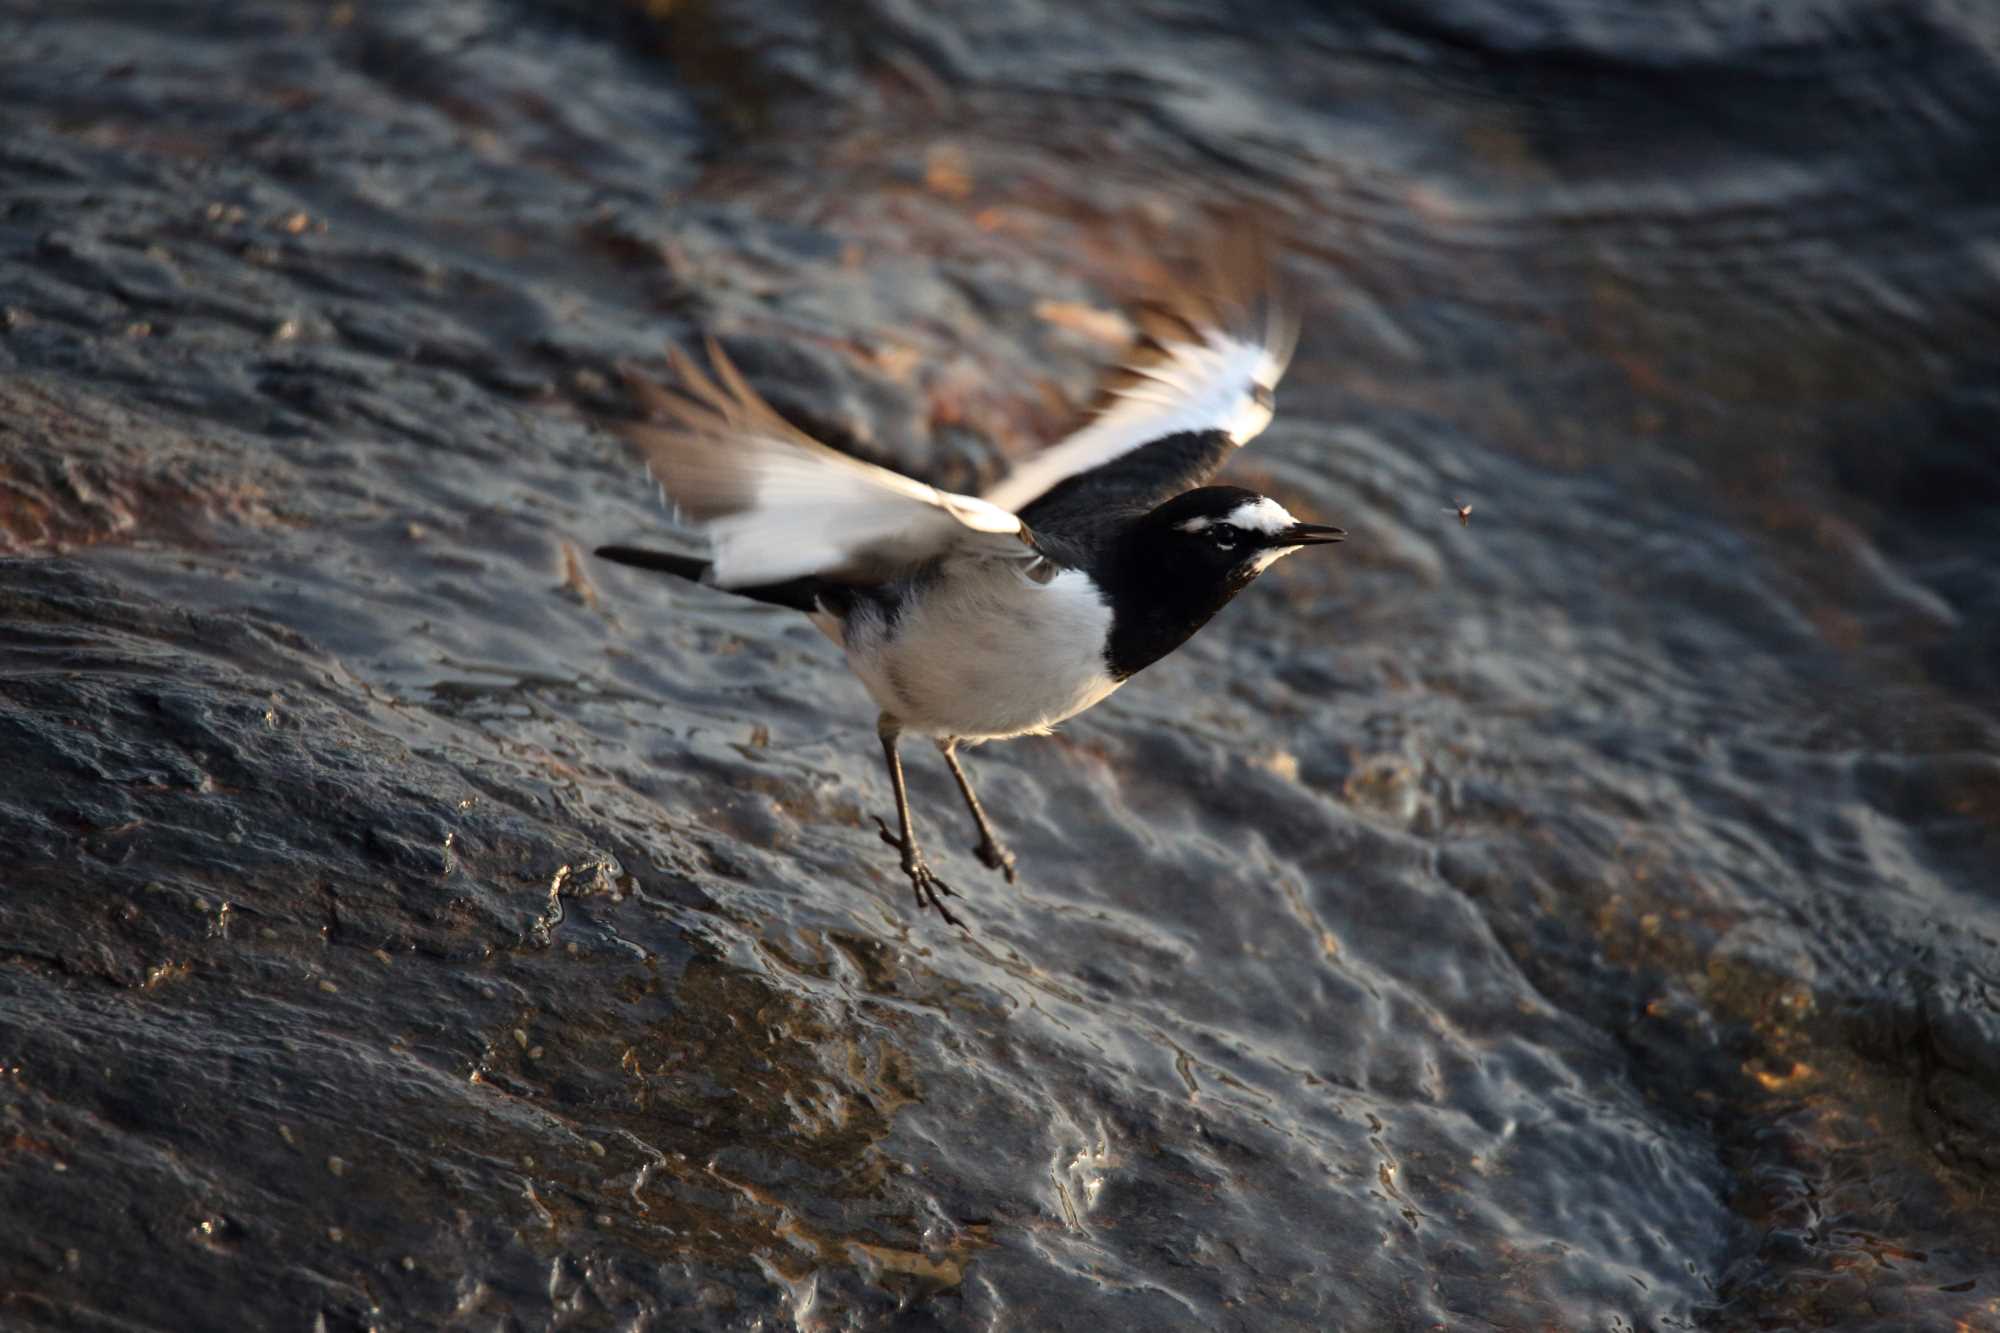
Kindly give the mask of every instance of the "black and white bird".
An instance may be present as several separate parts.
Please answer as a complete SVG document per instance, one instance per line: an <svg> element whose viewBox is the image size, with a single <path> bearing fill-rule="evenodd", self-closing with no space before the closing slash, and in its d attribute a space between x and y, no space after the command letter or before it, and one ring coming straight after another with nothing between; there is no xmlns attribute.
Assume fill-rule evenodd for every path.
<svg viewBox="0 0 2000 1333"><path fill-rule="evenodd" d="M1268 294L1239 286L1211 293L1194 315L1154 338L1152 360L1127 368L1127 380L1090 424L1030 459L981 497L953 494L836 451L787 423L755 393L711 339L709 375L677 348L669 353L678 393L628 376L650 418L626 430L681 515L712 541L712 559L623 546L600 547L601 558L676 575L805 613L840 648L880 709L877 729L895 796L898 833L876 818L922 905L960 925L941 899L954 893L928 866L914 829L898 746L912 732L935 740L978 827L980 861L1014 880L1015 858L1000 842L959 761L958 746L1044 732L1102 701L1137 673L1179 647L1276 560L1301 548L1341 540L1341 529L1298 520L1274 499L1237 487L1206 484L1230 456L1271 421L1275 388L1290 359L1295 328Z"/></svg>

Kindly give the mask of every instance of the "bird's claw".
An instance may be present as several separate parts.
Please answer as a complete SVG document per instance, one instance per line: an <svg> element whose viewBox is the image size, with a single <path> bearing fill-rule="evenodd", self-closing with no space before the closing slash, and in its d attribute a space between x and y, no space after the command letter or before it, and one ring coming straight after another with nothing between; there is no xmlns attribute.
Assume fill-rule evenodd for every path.
<svg viewBox="0 0 2000 1333"><path fill-rule="evenodd" d="M883 842L901 852L905 847L903 840L891 832L883 819L879 816L871 816L878 825L879 834Z"/></svg>
<svg viewBox="0 0 2000 1333"><path fill-rule="evenodd" d="M1016 881L1016 856L997 842L987 838L972 849L977 857L987 868L1001 872L1008 884Z"/></svg>
<svg viewBox="0 0 2000 1333"><path fill-rule="evenodd" d="M932 871L920 854L901 838L890 832L885 822L878 816L872 816L877 824L882 840L902 853L901 868L911 881L919 909L930 907L935 909L946 924L963 929L965 924L943 904L942 896L960 896Z"/></svg>
<svg viewBox="0 0 2000 1333"><path fill-rule="evenodd" d="M964 923L945 906L940 895L957 896L950 887L934 875L922 861L918 860L913 867L905 866L906 871L910 876L920 909L926 904L935 909L947 925L964 929Z"/></svg>

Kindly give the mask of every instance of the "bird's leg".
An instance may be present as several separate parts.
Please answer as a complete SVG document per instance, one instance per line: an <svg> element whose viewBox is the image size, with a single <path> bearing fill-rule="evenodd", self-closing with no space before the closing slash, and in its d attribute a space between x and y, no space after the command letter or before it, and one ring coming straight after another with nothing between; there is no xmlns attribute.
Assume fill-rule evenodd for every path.
<svg viewBox="0 0 2000 1333"><path fill-rule="evenodd" d="M981 839L974 852L988 868L1000 871L1009 883L1014 883L1016 858L999 840L956 754L958 741L954 738L938 738L937 744L977 825Z"/></svg>
<svg viewBox="0 0 2000 1333"><path fill-rule="evenodd" d="M926 906L934 907L948 925L963 925L942 903L941 895L956 896L954 892L929 869L917 844L898 748L900 725L891 715L884 713L878 723L878 730L894 792L900 828L900 837L891 834L883 820L875 817L883 841L901 852L901 868L911 881L920 910Z"/></svg>

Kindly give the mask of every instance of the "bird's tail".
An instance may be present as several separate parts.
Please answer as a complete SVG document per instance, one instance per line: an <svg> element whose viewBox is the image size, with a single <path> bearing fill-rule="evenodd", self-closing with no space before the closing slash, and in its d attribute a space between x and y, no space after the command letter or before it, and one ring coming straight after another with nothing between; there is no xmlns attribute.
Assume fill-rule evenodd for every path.
<svg viewBox="0 0 2000 1333"><path fill-rule="evenodd" d="M597 548L595 554L600 558L633 567L671 574L693 582L706 583L711 562L695 557L635 547L610 545ZM726 589L724 591L765 603L786 607L811 614L818 609L817 598L821 584L816 577L805 577L778 583Z"/></svg>

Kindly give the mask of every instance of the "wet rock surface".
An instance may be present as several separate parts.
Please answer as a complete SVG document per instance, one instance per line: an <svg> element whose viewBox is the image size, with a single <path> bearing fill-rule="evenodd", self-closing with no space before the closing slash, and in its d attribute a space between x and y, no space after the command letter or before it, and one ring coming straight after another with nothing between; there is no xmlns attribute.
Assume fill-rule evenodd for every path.
<svg viewBox="0 0 2000 1333"><path fill-rule="evenodd" d="M22 1328L361 1327L1981 1328L2000 1323L2000 908L2000 410L1991 142L2000 125L2000 18L1977 4L1251 6L598 4L469 4L0 7L0 755L0 1323ZM613 369L711 331L783 410L844 448L967 488L1065 427L1129 332L1124 313L1213 210L1249 201L1277 217L1307 328L1276 422L1231 474L1351 533L1333 559L1288 561L1185 650L1055 737L977 750L969 762L1023 862L1016 887L981 870L942 768L914 755L913 789L940 871L968 895L969 936L918 915L868 816L889 809L865 696L810 627L785 614L590 562L598 541L671 538L651 487L603 421L625 410Z"/></svg>

